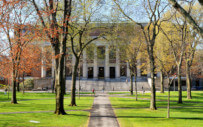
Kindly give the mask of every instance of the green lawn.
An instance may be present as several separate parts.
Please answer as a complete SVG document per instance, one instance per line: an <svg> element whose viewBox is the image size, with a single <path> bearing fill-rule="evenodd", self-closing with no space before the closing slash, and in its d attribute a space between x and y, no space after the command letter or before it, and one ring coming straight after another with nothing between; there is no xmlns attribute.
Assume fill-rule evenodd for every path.
<svg viewBox="0 0 203 127"><path fill-rule="evenodd" d="M112 95L117 94L130 94L130 92L108 92L108 94Z"/></svg>
<svg viewBox="0 0 203 127"><path fill-rule="evenodd" d="M183 96L183 101L188 102L197 102L195 101L202 102L203 104L203 92L201 91L192 91L192 100L188 100L187 97L187 92L185 91L182 92ZM165 100L167 100L168 96L168 91L163 92L165 93L156 92L156 99ZM130 95L130 92L109 92L110 95L114 95L116 96L118 94L123 94L123 96L130 97L135 97L135 93L134 91L134 95ZM151 97L150 95L152 94L148 93L143 94L139 92L138 93L138 98L145 99L150 99ZM176 90L175 92L173 91L169 92L171 93L171 97L170 100L175 101L179 100L178 99L178 93Z"/></svg>
<svg viewBox="0 0 203 127"><path fill-rule="evenodd" d="M17 93L18 103L19 104L12 104L10 103L10 99L7 99L7 96L0 92L0 113L17 112L32 112L30 113L24 113L4 114L0 114L0 126L72 126L76 127L81 126L86 126L88 121L89 113L86 109L91 109L91 107L93 103L93 97L85 97L81 96L80 99L76 98L76 102L78 106L74 107L68 106L70 103L70 95L65 95L64 104L64 106L65 110L74 110L72 111L66 111L69 115L62 116L58 116L53 113L55 109L55 94L49 93L25 93L24 95L21 93ZM49 111L51 112L47 112L37 113L34 111ZM29 121L38 121L41 123L33 123Z"/></svg>
<svg viewBox="0 0 203 127"><path fill-rule="evenodd" d="M51 93L29 93L29 92L22 94L22 92L17 92L17 100L21 100L34 99L38 99L51 98L55 98L55 94ZM0 102L3 101L10 101L11 96L11 92L9 92L9 97L8 99L8 94L4 95L4 92L0 92ZM93 92L80 92L81 95L86 94L90 94ZM70 97L70 93L68 92L66 93L64 97ZM75 94L78 95L78 93Z"/></svg>
<svg viewBox="0 0 203 127"><path fill-rule="evenodd" d="M55 94L51 93L26 93L22 94L22 92L17 92L17 100L21 100L34 99L39 99L50 98L54 98L55 96ZM5 95L3 92L0 92L0 101L10 101L12 95L10 91L9 93L9 97L8 99L8 94ZM69 94L65 95L65 97L69 96L67 95Z"/></svg>
<svg viewBox="0 0 203 127"><path fill-rule="evenodd" d="M6 127L7 126L56 126L54 127L62 126L69 127L67 126L74 127L82 127L87 126L88 120L89 112L79 111L73 111L67 113L69 114L61 116L57 116L52 113L33 113L15 114L0 114L0 126ZM30 121L36 121L41 123L33 123Z"/></svg>
<svg viewBox="0 0 203 127"><path fill-rule="evenodd" d="M195 99L189 100L186 99L186 92L183 92L183 99L184 103L182 104L177 104L177 102L171 102L171 107L172 107L170 115L171 115L171 118L169 119L166 118L167 114L167 108L166 110L167 102L165 101L157 101L157 104L158 110L153 111L149 110L149 106L150 104L149 100L139 100L136 102L134 98L111 97L110 98L113 107L119 122L122 127L202 127L203 125L203 91L193 91L193 98ZM162 94L157 92L157 98L160 99L166 100L167 98L167 93ZM172 99L170 100L177 100L177 92L172 92ZM141 97L146 99L150 98L150 94L146 94L144 95L140 95Z"/></svg>

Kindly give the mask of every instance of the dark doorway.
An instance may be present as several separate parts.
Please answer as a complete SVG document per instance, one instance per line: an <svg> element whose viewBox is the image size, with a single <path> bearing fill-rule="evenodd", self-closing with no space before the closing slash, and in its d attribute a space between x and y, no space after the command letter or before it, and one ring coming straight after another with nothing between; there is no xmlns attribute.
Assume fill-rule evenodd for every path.
<svg viewBox="0 0 203 127"><path fill-rule="evenodd" d="M93 67L88 67L88 78L93 78Z"/></svg>
<svg viewBox="0 0 203 127"><path fill-rule="evenodd" d="M104 77L104 67L99 67L99 72L98 77L101 79L105 78Z"/></svg>
<svg viewBox="0 0 203 127"><path fill-rule="evenodd" d="M110 67L110 78L115 78L115 67Z"/></svg>

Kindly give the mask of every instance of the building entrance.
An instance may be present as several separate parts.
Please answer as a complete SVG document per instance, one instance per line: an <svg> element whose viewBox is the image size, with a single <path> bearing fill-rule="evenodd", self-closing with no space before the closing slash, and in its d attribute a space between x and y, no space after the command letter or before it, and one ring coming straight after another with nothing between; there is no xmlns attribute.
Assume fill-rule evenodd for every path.
<svg viewBox="0 0 203 127"><path fill-rule="evenodd" d="M103 79L104 77L104 67L99 67L99 69L98 78L99 78Z"/></svg>
<svg viewBox="0 0 203 127"><path fill-rule="evenodd" d="M88 78L93 78L93 67L88 67Z"/></svg>
<svg viewBox="0 0 203 127"><path fill-rule="evenodd" d="M115 78L115 67L110 67L110 78Z"/></svg>

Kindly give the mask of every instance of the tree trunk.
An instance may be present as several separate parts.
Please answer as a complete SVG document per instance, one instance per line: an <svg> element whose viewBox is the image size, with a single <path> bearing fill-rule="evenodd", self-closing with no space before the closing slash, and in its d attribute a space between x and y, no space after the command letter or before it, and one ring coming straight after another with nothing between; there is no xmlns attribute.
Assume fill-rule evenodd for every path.
<svg viewBox="0 0 203 127"><path fill-rule="evenodd" d="M179 92L178 97L179 95L178 103L182 103L182 88L181 75L181 69L180 71L181 66L179 64L178 69L178 94Z"/></svg>
<svg viewBox="0 0 203 127"><path fill-rule="evenodd" d="M52 87L52 93L54 93L55 89L55 68L54 70L53 79L52 84L53 82ZM55 64L54 65L55 67ZM53 66L53 65L52 64L52 66Z"/></svg>
<svg viewBox="0 0 203 127"><path fill-rule="evenodd" d="M191 83L190 70L190 66L187 60L186 65L186 77L187 91L187 99L192 99L191 92Z"/></svg>
<svg viewBox="0 0 203 127"><path fill-rule="evenodd" d="M134 79L135 85L135 90L136 102L138 100L137 93L137 89L136 76L136 72L135 70L134 75L135 81Z"/></svg>
<svg viewBox="0 0 203 127"><path fill-rule="evenodd" d="M76 97L75 99L76 93L76 84L77 70L79 63L79 59L77 56L76 59L73 71L72 76L72 82L71 86L72 84L71 95L71 104L68 106L77 106L76 103Z"/></svg>
<svg viewBox="0 0 203 127"><path fill-rule="evenodd" d="M64 74L64 61L66 49L66 43L63 42L62 44L58 41L55 46L54 48L55 50L55 56L57 56L57 58L55 60L55 82L56 98L56 105L55 114L60 115L65 115L66 113L64 109L64 95L65 83L64 79L65 81Z"/></svg>
<svg viewBox="0 0 203 127"><path fill-rule="evenodd" d="M154 64L155 60L154 62L153 49L153 45L150 45L148 51L148 53L150 61L150 68L151 76L150 74L151 80L151 94L150 109L152 110L156 110L157 109L156 106L156 96L155 81L154 75L155 71L154 72L155 67Z"/></svg>
<svg viewBox="0 0 203 127"><path fill-rule="evenodd" d="M12 94L11 103L13 104L17 104L16 91L16 84L17 84L16 80L16 76L17 70L16 72L15 67L13 67L13 70L12 79L13 77L12 82ZM14 65L13 64L13 66L14 66Z"/></svg>
<svg viewBox="0 0 203 127"><path fill-rule="evenodd" d="M54 75L53 79L52 92L53 94L55 90L55 77Z"/></svg>
<svg viewBox="0 0 203 127"><path fill-rule="evenodd" d="M133 74L131 74L130 77L131 88L130 91L131 95L133 95Z"/></svg>
<svg viewBox="0 0 203 127"><path fill-rule="evenodd" d="M6 80L7 88L8 100L9 98L9 92L10 88L9 87L9 82L7 78Z"/></svg>
<svg viewBox="0 0 203 127"><path fill-rule="evenodd" d="M161 88L160 93L164 93L164 75L162 70L160 73L160 78Z"/></svg>
<svg viewBox="0 0 203 127"><path fill-rule="evenodd" d="M24 95L24 88L25 90L24 83L24 75L25 73L23 71L23 83L22 83L23 85L22 88L23 86L22 90Z"/></svg>
<svg viewBox="0 0 203 127"><path fill-rule="evenodd" d="M167 118L170 118L170 79L168 77L168 99L167 112Z"/></svg>
<svg viewBox="0 0 203 127"><path fill-rule="evenodd" d="M18 74L17 80L18 78L17 83L17 91L20 92L20 78Z"/></svg>

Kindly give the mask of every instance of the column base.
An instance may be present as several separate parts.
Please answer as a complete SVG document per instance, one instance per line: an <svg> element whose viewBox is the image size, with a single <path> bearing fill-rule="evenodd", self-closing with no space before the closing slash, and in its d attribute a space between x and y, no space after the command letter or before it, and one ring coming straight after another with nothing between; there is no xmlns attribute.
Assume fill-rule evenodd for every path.
<svg viewBox="0 0 203 127"><path fill-rule="evenodd" d="M96 77L94 77L93 80L98 80L98 78Z"/></svg>
<svg viewBox="0 0 203 127"><path fill-rule="evenodd" d="M110 78L105 78L105 81L110 81Z"/></svg>
<svg viewBox="0 0 203 127"><path fill-rule="evenodd" d="M83 80L87 80L89 78L85 77L82 77Z"/></svg>
<svg viewBox="0 0 203 127"><path fill-rule="evenodd" d="M115 78L117 81L120 81L121 79L122 78L119 77Z"/></svg>

